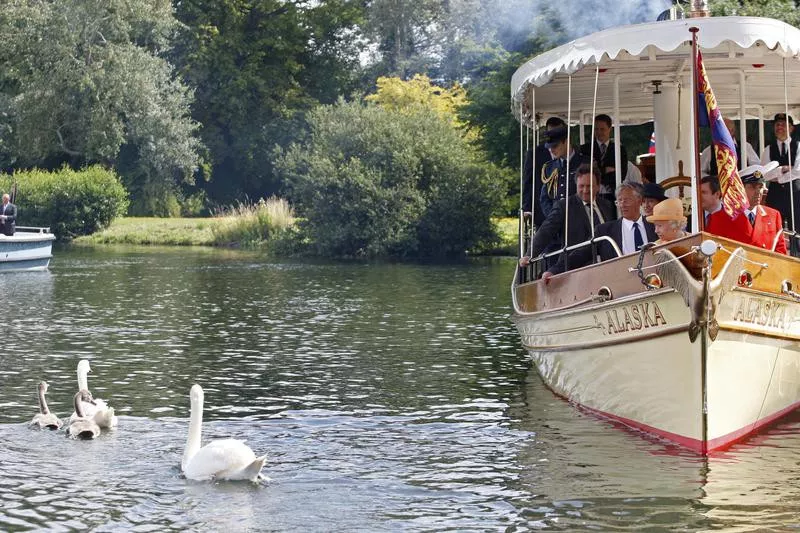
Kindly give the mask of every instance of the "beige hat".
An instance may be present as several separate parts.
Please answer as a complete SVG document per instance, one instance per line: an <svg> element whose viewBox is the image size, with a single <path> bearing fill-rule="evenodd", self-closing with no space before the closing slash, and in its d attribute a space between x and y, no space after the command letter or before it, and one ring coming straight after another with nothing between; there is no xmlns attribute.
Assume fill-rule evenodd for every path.
<svg viewBox="0 0 800 533"><path fill-rule="evenodd" d="M686 218L683 211L683 202L678 198L669 198L655 205L653 209L653 215L646 217L647 222L670 221L686 222Z"/></svg>

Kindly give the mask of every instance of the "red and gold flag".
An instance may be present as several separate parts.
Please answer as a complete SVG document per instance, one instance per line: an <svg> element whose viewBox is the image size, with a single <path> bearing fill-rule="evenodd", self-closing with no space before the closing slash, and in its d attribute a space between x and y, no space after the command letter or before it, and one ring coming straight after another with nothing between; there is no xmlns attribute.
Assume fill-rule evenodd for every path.
<svg viewBox="0 0 800 533"><path fill-rule="evenodd" d="M698 118L700 125L710 126L713 145L719 176L722 204L725 211L733 219L750 206L737 167L737 155L734 141L724 123L707 75L702 58L702 54L697 50L697 76Z"/></svg>

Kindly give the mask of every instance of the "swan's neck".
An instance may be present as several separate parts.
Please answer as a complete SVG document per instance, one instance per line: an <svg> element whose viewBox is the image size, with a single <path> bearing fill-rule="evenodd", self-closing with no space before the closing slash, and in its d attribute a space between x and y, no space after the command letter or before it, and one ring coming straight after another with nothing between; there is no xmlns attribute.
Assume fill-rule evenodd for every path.
<svg viewBox="0 0 800 533"><path fill-rule="evenodd" d="M78 386L78 390L88 390L88 381L87 372L83 369L79 370L77 374Z"/></svg>
<svg viewBox="0 0 800 533"><path fill-rule="evenodd" d="M201 399L196 401L192 399L189 429L188 436L182 462L182 470L186 465L201 447L201 435L203 412L203 400Z"/></svg>
<svg viewBox="0 0 800 533"><path fill-rule="evenodd" d="M38 391L38 398L41 415L42 414L46 415L49 414L49 409L46 402L44 390L41 387Z"/></svg>
<svg viewBox="0 0 800 533"><path fill-rule="evenodd" d="M75 413L79 418L83 418L84 415L81 403L82 397L81 392L78 392L74 397L74 407Z"/></svg>

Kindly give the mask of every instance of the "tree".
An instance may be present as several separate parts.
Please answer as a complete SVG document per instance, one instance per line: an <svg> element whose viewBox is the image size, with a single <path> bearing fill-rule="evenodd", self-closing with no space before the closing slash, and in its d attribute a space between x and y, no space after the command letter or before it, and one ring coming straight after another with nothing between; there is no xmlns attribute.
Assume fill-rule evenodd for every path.
<svg viewBox="0 0 800 533"><path fill-rule="evenodd" d="M800 25L800 3L796 0L711 0L710 5L713 16L726 16L730 15L766 17L784 21L792 25L796 26Z"/></svg>
<svg viewBox="0 0 800 533"><path fill-rule="evenodd" d="M424 108L398 110L360 103L339 102L335 105L321 106L309 114L311 132L307 142L293 145L279 156L277 163L287 185L289 197L307 220L309 232L317 252L326 255L424 257L460 255L477 243L489 241L495 237L490 218L499 201L496 174L492 167L486 164L450 123Z"/></svg>
<svg viewBox="0 0 800 533"><path fill-rule="evenodd" d="M14 168L37 166L54 168L66 162L75 167L96 163L112 166L119 165L123 181L132 193L132 212L167 214L178 182L192 180L193 172L200 162L198 140L194 135L198 125L189 118L190 92L163 57L177 26L169 2L140 0L69 0L30 2L23 0L7 0L0 15L0 60L4 66L0 79L3 130L4 166Z"/></svg>
<svg viewBox="0 0 800 533"><path fill-rule="evenodd" d="M275 193L280 186L273 173L272 148L277 145L284 146L304 135L304 114L320 102L331 103L352 89L357 68L359 45L355 29L363 12L361 2L354 0L330 0L323 2L272 0L193 0L177 3L177 16L186 26L174 55L183 75L196 88L193 118L204 125L200 135L209 149L213 179L204 186L218 202L229 202L247 196L255 198Z"/></svg>

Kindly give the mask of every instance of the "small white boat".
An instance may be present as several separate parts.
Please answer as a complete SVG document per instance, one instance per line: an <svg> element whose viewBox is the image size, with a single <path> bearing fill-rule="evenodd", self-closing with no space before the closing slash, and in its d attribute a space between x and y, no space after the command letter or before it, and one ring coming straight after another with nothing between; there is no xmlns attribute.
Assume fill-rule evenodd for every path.
<svg viewBox="0 0 800 533"><path fill-rule="evenodd" d="M534 258L530 266L517 268L511 288L515 321L523 342L544 381L554 392L594 412L703 453L725 448L800 406L800 259L701 232L657 247L557 275L547 282L537 279L542 260ZM681 169L697 177L693 134L691 28L696 28L720 107L728 118L759 120L760 146L764 147L764 117L779 112L800 110L800 34L798 29L776 20L747 17L702 17L621 27L582 38L531 59L512 78L512 107L523 124L534 129L540 116L560 116L573 125L592 118L592 109L614 116L616 140L620 138L619 125L653 120L656 139L656 176L659 183L691 188ZM529 237L521 230L520 256L525 254ZM783 89L784 81L792 89L786 102ZM693 213L698 213L697 198L693 198ZM617 169L621 168L617 143Z"/></svg>
<svg viewBox="0 0 800 533"><path fill-rule="evenodd" d="M25 271L35 271L46 270L52 257L52 246L55 236L47 227L35 227L17 226L14 236L0 235L0 272Z"/></svg>

